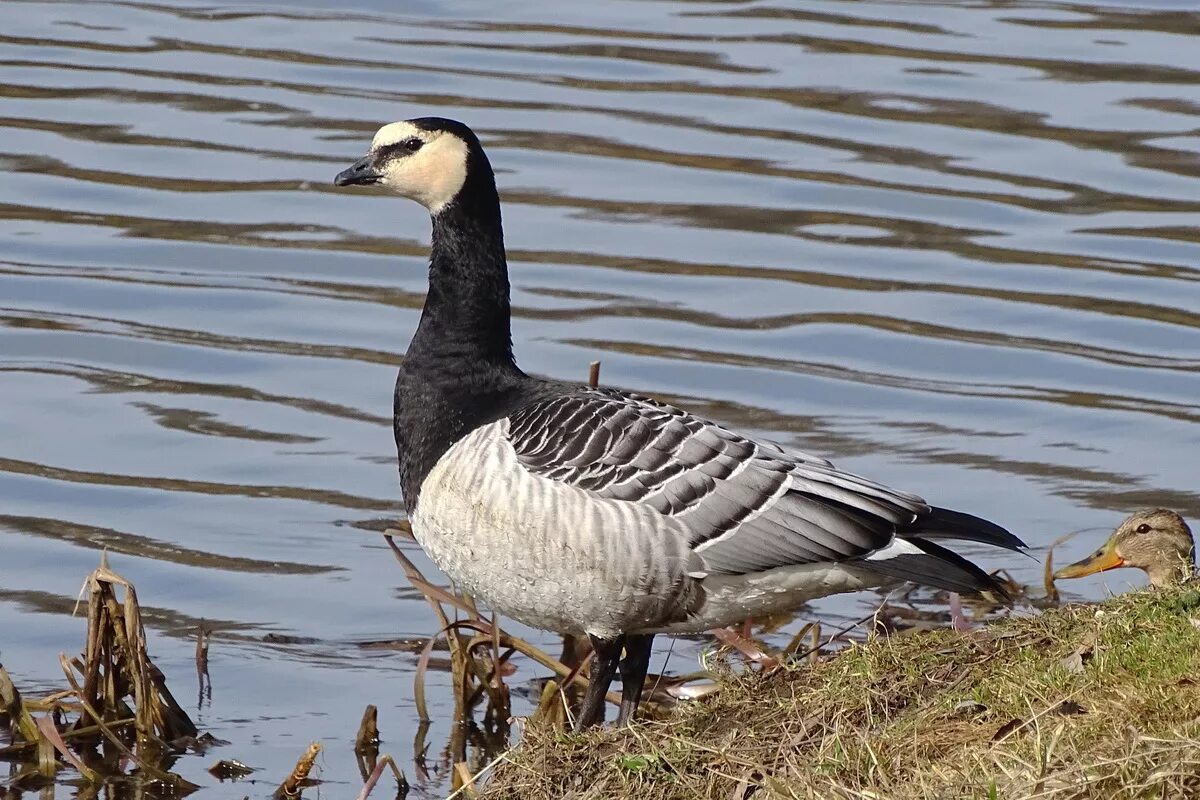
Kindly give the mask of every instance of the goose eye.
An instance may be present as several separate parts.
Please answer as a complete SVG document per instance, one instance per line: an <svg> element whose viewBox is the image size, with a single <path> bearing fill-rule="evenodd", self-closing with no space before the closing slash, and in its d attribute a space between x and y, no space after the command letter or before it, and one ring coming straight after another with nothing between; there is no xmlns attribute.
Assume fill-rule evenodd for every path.
<svg viewBox="0 0 1200 800"><path fill-rule="evenodd" d="M1142 523L1136 528L1135 532L1141 534L1146 533L1150 531L1150 527L1147 523Z"/></svg>
<svg viewBox="0 0 1200 800"><path fill-rule="evenodd" d="M416 137L412 137L401 143L401 147L410 152L415 152L421 148L423 144L423 141Z"/></svg>

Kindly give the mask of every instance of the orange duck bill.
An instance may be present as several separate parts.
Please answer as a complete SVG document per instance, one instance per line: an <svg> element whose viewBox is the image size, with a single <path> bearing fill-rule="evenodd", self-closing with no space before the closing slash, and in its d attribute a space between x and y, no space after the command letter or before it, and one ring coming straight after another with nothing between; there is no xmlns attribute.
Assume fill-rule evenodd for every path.
<svg viewBox="0 0 1200 800"><path fill-rule="evenodd" d="M1108 570L1125 566L1125 561L1116 551L1114 544L1111 540L1094 553L1083 559L1061 568L1054 573L1054 579L1078 578Z"/></svg>

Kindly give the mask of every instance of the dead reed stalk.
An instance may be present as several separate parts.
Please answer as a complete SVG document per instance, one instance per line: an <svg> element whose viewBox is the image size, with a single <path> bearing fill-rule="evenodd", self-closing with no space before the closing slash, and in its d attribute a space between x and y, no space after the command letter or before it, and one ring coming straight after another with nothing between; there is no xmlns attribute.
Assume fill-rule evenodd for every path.
<svg viewBox="0 0 1200 800"><path fill-rule="evenodd" d="M98 763L119 764L123 758L140 768L139 780L163 783L181 794L199 788L162 766L167 756L181 745L196 739L197 727L167 689L165 678L149 657L135 586L110 569L105 553L98 568L89 575L83 587L87 595L87 633L83 655L72 659L63 654L59 657L69 689L35 700L22 699L6 672L0 666L0 704L8 717L13 744L0 750L0 756L17 758L16 783L29 774L52 779L63 764L72 766L88 783L102 782L114 774L97 772L89 755L98 748L111 757ZM33 717L33 710L46 713Z"/></svg>
<svg viewBox="0 0 1200 800"><path fill-rule="evenodd" d="M369 775L365 778L364 786L355 800L366 800L378 782L385 768L390 767L397 782L397 798L403 798L407 796L409 789L409 785L403 772L396 764L392 756L385 754L380 759Z"/></svg>
<svg viewBox="0 0 1200 800"><path fill-rule="evenodd" d="M322 748L320 742L311 742L305 753L300 757L290 773L280 786L273 793L274 800L297 800L300 796L303 789L309 783L309 775Z"/></svg>

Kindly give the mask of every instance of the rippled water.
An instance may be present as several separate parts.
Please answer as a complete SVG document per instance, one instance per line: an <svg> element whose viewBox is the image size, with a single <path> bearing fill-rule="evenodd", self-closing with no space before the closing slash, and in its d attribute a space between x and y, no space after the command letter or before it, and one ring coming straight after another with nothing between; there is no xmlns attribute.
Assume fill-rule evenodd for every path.
<svg viewBox="0 0 1200 800"><path fill-rule="evenodd" d="M185 757L181 772L211 787L202 767L221 756L263 767L262 784L233 791L264 796L311 738L324 740L327 794L346 797L359 783L350 747L363 705L378 703L385 749L410 762L413 654L363 644L429 633L435 625L375 532L400 514L389 423L391 382L422 303L428 222L417 206L370 191L335 191L331 176L359 155L379 123L429 113L461 118L479 131L500 174L513 279L516 347L527 370L583 381L589 360L603 359L603 382L664 396L710 416L836 458L840 465L1006 524L1034 544L1036 554L1065 530L1090 529L1062 550L1079 556L1129 509L1161 503L1200 518L1200 232L1200 16L1175 3L1133 8L1065 3L624 2L564 5L463 2L411 4L403 15L381 0L266 5L2 1L0 16L0 658L25 687L58 684L57 652L81 647L83 622L69 614L81 581L107 547L115 568L137 583L152 624L150 648L182 697L193 678L191 634L201 617L215 626L212 700L188 704L202 727L233 743L209 758ZM857 617L873 597L824 600L802 618ZM1037 561L977 552L984 563L1037 582ZM1069 587L1091 598L1141 580L1116 572ZM693 669L695 645L680 643L669 668ZM447 711L446 677L435 675L434 707ZM417 794L437 797L443 779L435 773ZM431 731L431 762L447 728ZM517 684L542 672L522 664Z"/></svg>

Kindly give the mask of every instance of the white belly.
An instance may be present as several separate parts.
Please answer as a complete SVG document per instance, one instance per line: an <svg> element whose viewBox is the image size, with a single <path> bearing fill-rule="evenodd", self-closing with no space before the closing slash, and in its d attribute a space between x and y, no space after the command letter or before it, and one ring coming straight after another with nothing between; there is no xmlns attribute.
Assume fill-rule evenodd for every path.
<svg viewBox="0 0 1200 800"><path fill-rule="evenodd" d="M686 540L674 521L638 504L598 498L583 490L529 473L519 464L506 438L506 420L476 430L450 448L425 479L411 523L416 539L435 562L458 586L498 612L532 626L564 633L589 633L607 638L649 624L661 625L682 619L699 598L697 582L686 574L702 569L701 559L686 546Z"/></svg>
<svg viewBox="0 0 1200 800"><path fill-rule="evenodd" d="M636 632L653 633L693 633L736 624L748 619L792 611L812 599L884 585L888 580L868 570L856 567L854 562L785 566L762 572L737 575L713 575L701 581L704 599L691 617L684 621L646 628Z"/></svg>

